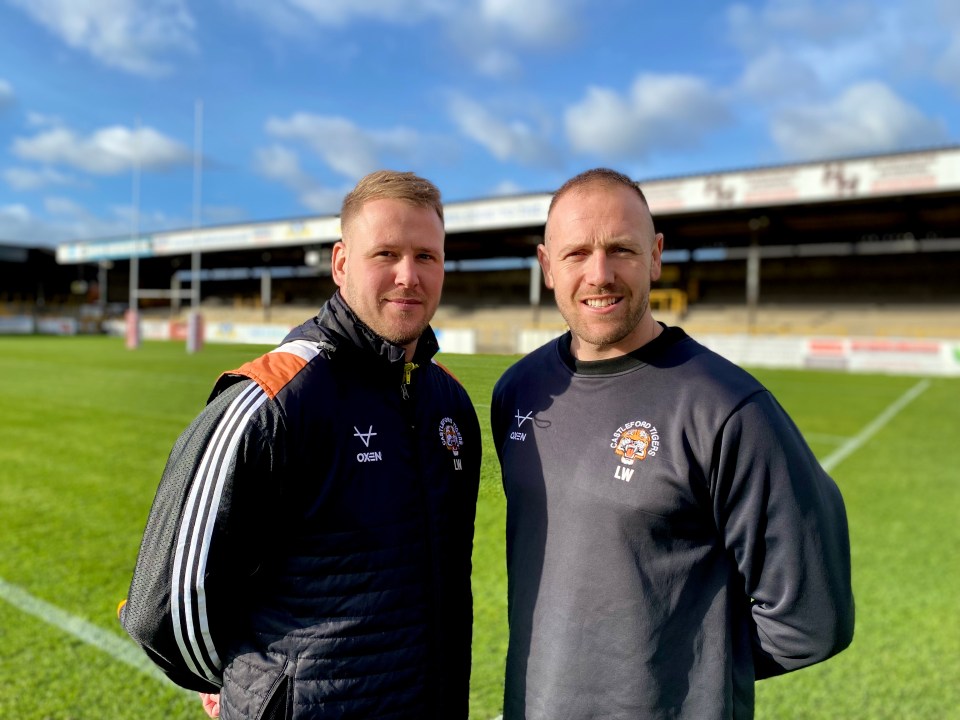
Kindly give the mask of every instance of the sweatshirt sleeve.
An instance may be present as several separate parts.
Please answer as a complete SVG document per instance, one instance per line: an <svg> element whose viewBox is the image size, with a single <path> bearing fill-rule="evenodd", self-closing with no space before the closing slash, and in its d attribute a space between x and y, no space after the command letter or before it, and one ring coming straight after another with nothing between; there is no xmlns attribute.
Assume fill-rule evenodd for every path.
<svg viewBox="0 0 960 720"><path fill-rule="evenodd" d="M496 383L492 392L490 412L491 432L498 459L502 465L502 446L503 440L506 430L503 426L503 419L504 415L502 411L506 389L506 373Z"/></svg>
<svg viewBox="0 0 960 720"><path fill-rule="evenodd" d="M256 560L244 547L244 527L252 520L251 500L245 477L260 477L270 469L270 446L251 420L268 397L257 384L245 379L233 385L216 397L181 435L170 453L147 522L126 603L119 614L122 626L171 680L182 687L203 692L218 692L222 682L224 639L243 596L240 583Z"/></svg>
<svg viewBox="0 0 960 720"><path fill-rule="evenodd" d="M726 546L738 566L753 622L754 663L757 679L778 675L819 662L843 650L852 641L854 618L848 525L840 490L818 462L792 420L771 395L765 391L752 396L729 417L718 440L714 500L714 514Z"/></svg>

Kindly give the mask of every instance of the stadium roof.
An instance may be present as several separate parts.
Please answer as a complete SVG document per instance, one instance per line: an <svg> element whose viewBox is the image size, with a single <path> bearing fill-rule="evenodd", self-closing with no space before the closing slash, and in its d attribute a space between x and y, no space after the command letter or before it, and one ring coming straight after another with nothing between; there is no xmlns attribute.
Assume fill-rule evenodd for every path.
<svg viewBox="0 0 960 720"><path fill-rule="evenodd" d="M803 205L857 202L894 197L933 195L960 192L960 147L955 147L757 168L639 182L656 217ZM332 244L340 238L339 216L334 215L161 232L59 244L57 251L57 262L68 264L124 259L229 251L257 250L283 247ZM497 232L543 227L552 193L543 193L448 203L444 207L447 236L478 232Z"/></svg>

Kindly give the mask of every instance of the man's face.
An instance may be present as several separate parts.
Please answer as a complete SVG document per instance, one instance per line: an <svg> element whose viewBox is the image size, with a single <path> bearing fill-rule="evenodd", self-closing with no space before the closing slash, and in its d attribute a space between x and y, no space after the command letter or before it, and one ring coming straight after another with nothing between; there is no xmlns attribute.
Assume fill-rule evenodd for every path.
<svg viewBox="0 0 960 720"><path fill-rule="evenodd" d="M654 233L653 223L648 210L638 194L625 187L596 182L570 191L557 201L547 223L545 243L537 248L547 287L554 290L558 308L574 335L573 352L581 360L597 360L628 353L649 341L657 334L657 326L649 310L649 293L652 281L659 279L661 267L662 235Z"/></svg>
<svg viewBox="0 0 960 720"><path fill-rule="evenodd" d="M333 278L347 303L364 323L382 337L407 349L408 360L412 355L417 340L432 319L440 299L444 275L444 227L433 208L418 207L396 199L378 199L367 202L343 231L343 240L334 246L332 260Z"/></svg>

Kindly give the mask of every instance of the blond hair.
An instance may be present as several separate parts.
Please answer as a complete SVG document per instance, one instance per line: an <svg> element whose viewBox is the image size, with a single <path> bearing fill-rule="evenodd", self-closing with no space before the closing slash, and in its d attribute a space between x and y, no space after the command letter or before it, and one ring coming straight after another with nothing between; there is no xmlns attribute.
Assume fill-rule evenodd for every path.
<svg viewBox="0 0 960 720"><path fill-rule="evenodd" d="M340 215L341 233L360 212L367 202L380 199L396 199L417 207L422 207L435 210L442 223L444 218L440 191L433 183L412 173L388 170L380 170L371 173L362 178L351 192L347 194L343 201Z"/></svg>

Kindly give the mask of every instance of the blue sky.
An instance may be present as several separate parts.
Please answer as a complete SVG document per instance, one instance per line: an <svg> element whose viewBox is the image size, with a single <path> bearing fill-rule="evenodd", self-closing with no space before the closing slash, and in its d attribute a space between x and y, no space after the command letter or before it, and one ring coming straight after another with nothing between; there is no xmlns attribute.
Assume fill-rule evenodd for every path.
<svg viewBox="0 0 960 720"><path fill-rule="evenodd" d="M202 226L336 213L342 196L362 174L381 167L413 170L437 182L447 201L552 190L573 173L599 164L618 168L639 180L954 144L960 141L960 4L954 0L760 0L756 2L606 0L0 0L0 241L39 245L131 233L135 220L142 232L192 227L198 194ZM199 127L203 161L199 194L194 183L195 137ZM134 157L139 157L138 202L134 202Z"/></svg>

